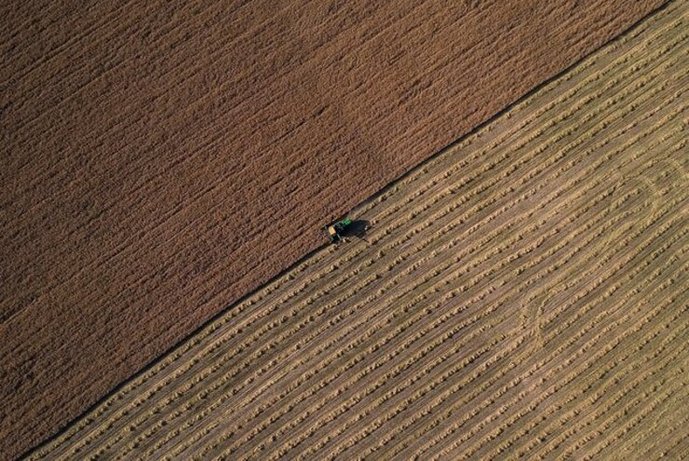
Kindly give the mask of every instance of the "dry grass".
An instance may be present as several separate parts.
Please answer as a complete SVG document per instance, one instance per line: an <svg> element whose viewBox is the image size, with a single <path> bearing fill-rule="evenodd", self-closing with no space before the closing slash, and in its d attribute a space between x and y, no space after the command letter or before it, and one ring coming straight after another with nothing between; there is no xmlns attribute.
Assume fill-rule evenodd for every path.
<svg viewBox="0 0 689 461"><path fill-rule="evenodd" d="M538 92L487 127L427 163L354 212L374 225L366 240L325 249L236 307L128 384L28 458L267 459L482 459L499 457L533 459L655 458L664 453L676 460L689 452L686 436L689 352L689 156L687 145L689 97L689 2L678 1Z"/></svg>

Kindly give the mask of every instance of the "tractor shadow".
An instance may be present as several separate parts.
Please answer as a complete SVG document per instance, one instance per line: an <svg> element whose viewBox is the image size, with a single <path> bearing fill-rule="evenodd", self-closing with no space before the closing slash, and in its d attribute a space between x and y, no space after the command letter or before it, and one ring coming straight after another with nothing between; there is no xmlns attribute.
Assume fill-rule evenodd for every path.
<svg viewBox="0 0 689 461"><path fill-rule="evenodd" d="M347 226L347 227L343 233L342 236L346 238L355 237L365 240L366 233L370 228L370 222L367 220L353 220L351 224Z"/></svg>

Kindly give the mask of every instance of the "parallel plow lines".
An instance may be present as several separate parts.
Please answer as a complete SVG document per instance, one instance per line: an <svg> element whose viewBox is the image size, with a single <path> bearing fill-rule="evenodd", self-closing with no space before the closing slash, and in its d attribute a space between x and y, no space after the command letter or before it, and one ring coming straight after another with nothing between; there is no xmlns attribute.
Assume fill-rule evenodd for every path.
<svg viewBox="0 0 689 461"><path fill-rule="evenodd" d="M366 240L322 251L238 305L133 380L51 442L30 454L29 459L49 458L180 459L371 459L567 458L596 459L623 451L651 456L682 451L684 414L675 408L687 399L689 304L689 114L689 2L678 0L481 130L415 170L352 213L374 224ZM661 423L666 443L655 443L651 435Z"/></svg>

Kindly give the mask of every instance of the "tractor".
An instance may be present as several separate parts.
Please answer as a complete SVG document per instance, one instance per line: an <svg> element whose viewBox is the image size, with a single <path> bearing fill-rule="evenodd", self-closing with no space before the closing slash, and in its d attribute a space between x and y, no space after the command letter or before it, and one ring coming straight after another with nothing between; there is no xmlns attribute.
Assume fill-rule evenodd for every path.
<svg viewBox="0 0 689 461"><path fill-rule="evenodd" d="M326 226L325 225L325 229L330 239L330 243L335 244L346 241L345 236L349 228L352 224L352 219L346 218Z"/></svg>

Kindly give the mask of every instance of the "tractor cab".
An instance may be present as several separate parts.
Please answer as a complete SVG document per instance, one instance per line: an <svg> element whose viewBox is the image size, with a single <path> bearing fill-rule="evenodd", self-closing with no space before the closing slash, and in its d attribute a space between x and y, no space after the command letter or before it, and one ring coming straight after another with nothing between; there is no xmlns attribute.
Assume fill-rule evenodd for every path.
<svg viewBox="0 0 689 461"><path fill-rule="evenodd" d="M346 218L324 227L330 239L330 242L334 244L345 241L345 235L348 229L352 224L352 219Z"/></svg>

